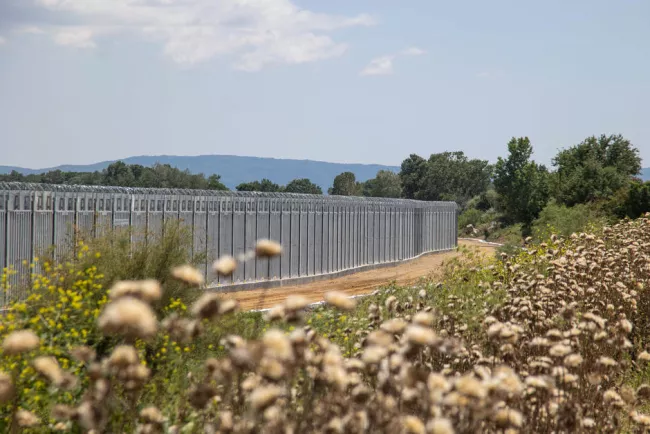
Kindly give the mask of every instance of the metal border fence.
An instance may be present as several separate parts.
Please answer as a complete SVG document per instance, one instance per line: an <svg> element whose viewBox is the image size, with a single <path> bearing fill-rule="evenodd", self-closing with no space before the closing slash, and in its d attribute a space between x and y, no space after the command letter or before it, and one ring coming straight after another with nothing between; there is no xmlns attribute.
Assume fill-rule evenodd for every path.
<svg viewBox="0 0 650 434"><path fill-rule="evenodd" d="M201 268L210 286L225 286L248 282L259 282L331 274L368 265L400 261L415 257L423 253L453 249L457 246L457 205L453 202L427 202L405 199L328 196L300 194L137 188L19 183L0 183L0 266L11 267L17 272L7 282L13 287L30 276L30 263L39 252L52 246L55 259L66 254L79 230L94 236L104 235L106 231L127 227L134 228L132 242L147 242L147 234L160 235L166 221L179 220L190 226L192 235L191 255L204 254L207 260ZM237 269L232 277L215 276L208 266L217 258L224 255L236 256L253 247L256 241L262 238L276 240L283 245L283 254L278 258L249 260ZM22 296L5 290L4 299Z"/></svg>

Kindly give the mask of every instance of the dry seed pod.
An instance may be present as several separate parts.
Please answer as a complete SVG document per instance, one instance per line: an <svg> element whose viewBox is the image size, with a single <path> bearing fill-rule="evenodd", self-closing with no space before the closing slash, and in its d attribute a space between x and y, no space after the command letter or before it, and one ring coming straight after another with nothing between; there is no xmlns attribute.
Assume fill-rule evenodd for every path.
<svg viewBox="0 0 650 434"><path fill-rule="evenodd" d="M214 262L213 266L213 270L222 276L230 276L235 270L237 266L237 261L231 256L226 255L220 258Z"/></svg>
<svg viewBox="0 0 650 434"><path fill-rule="evenodd" d="M274 241L266 239L263 239L256 242L255 253L258 257L271 257L279 255L282 253L282 248L280 244Z"/></svg>
<svg viewBox="0 0 650 434"><path fill-rule="evenodd" d="M339 309L344 310L353 310L356 306L356 301L350 298L344 293L337 291L330 291L324 294L324 298L327 303Z"/></svg>
<svg viewBox="0 0 650 434"><path fill-rule="evenodd" d="M0 405L9 402L13 398L14 394L14 386L12 381L11 376L3 372L0 372Z"/></svg>
<svg viewBox="0 0 650 434"><path fill-rule="evenodd" d="M103 333L110 335L122 335L131 339L135 338L148 339L154 336L157 331L158 324L154 313L149 305L137 299L130 297L124 297L110 303L105 307L104 311L98 319L98 324Z"/></svg>
<svg viewBox="0 0 650 434"><path fill-rule="evenodd" d="M6 337L3 342L3 352L7 355L15 355L31 351L39 347L40 341L39 337L35 333L30 330L21 330L13 332Z"/></svg>
<svg viewBox="0 0 650 434"><path fill-rule="evenodd" d="M173 268L171 273L174 278L181 281L193 286L199 286L203 285L205 281L202 273L201 273L195 268L189 265L182 265Z"/></svg>

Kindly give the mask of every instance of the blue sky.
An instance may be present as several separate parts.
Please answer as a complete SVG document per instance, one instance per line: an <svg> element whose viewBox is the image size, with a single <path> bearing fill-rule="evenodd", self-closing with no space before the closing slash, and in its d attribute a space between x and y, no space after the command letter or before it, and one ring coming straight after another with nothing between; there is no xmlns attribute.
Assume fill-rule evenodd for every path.
<svg viewBox="0 0 650 434"><path fill-rule="evenodd" d="M646 167L650 165L650 124L647 107L650 100L650 2L643 0L504 1L279 0L0 0L0 164L38 168L67 163L88 163L137 155L178 155L227 154L397 165L412 152L425 156L448 150L462 150L472 157L496 160L512 136L530 136L537 160L548 164L559 148L572 145L591 135L621 133L639 148Z"/></svg>

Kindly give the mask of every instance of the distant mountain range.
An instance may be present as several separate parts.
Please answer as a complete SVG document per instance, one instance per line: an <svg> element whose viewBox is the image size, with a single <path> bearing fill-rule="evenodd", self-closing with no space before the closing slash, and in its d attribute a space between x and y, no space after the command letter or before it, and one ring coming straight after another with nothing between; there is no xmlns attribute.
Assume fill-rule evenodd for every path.
<svg viewBox="0 0 650 434"><path fill-rule="evenodd" d="M643 168L641 172L641 178L645 181L650 181L650 168Z"/></svg>
<svg viewBox="0 0 650 434"><path fill-rule="evenodd" d="M401 169L397 166L390 166L367 164L355 164L335 163L307 160L284 159L249 157L225 155L179 156L164 156L138 156L120 159L127 164L138 164L144 166L151 166L156 163L167 164L182 170L188 169L192 173L202 173L206 175L217 174L221 176L221 180L228 188L233 189L241 183L254 181L266 178L276 183L284 185L296 178L307 178L322 188L325 193L332 184L334 177L343 172L349 171L354 173L358 181L365 181L374 177L379 170L389 170L397 172ZM117 160L85 165L68 165L39 169L34 169L6 166L0 166L0 174L6 174L14 170L24 174L36 174L54 170L78 172L92 172L101 170Z"/></svg>

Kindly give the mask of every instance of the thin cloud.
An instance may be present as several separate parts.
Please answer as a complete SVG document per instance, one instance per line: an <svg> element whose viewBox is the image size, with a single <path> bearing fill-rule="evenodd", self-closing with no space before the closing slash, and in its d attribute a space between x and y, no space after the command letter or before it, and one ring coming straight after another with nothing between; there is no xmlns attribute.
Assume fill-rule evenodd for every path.
<svg viewBox="0 0 650 434"><path fill-rule="evenodd" d="M426 53L426 51L421 49L417 47L411 47L402 51L402 54L408 56L418 56L422 55Z"/></svg>
<svg viewBox="0 0 650 434"><path fill-rule="evenodd" d="M0 46L3 45L4 45L8 42L7 41L4 37L0 36Z"/></svg>
<svg viewBox="0 0 650 434"><path fill-rule="evenodd" d="M393 72L393 56L383 56L372 60L360 73L361 76L382 75L391 75Z"/></svg>
<svg viewBox="0 0 650 434"><path fill-rule="evenodd" d="M411 47L401 51L399 54L388 54L371 60L370 63L358 74L362 76L385 75L392 75L394 71L393 67L394 65L394 59L399 56L419 56L425 54L425 51L417 47Z"/></svg>
<svg viewBox="0 0 650 434"><path fill-rule="evenodd" d="M78 48L92 48L98 45L98 36L105 37L124 34L134 35L162 45L164 54L174 62L189 66L220 57L232 57L234 68L246 71L257 71L274 64L302 64L341 56L348 48L347 43L334 41L330 33L340 28L373 26L377 22L369 15L343 16L313 12L299 7L290 0L271 0L243 2L239 0L187 0L176 2L145 0L136 1L128 0L95 1L81 0L36 0L41 7L66 18L66 24L50 25L39 23L39 27L58 44Z"/></svg>

